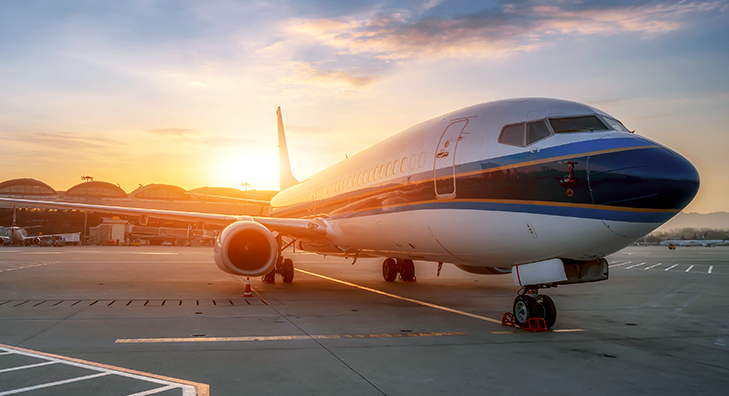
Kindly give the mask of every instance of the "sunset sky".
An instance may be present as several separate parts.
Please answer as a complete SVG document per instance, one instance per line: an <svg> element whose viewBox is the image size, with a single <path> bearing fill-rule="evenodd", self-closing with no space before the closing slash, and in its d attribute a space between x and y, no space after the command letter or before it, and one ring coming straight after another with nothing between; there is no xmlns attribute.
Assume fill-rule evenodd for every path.
<svg viewBox="0 0 729 396"><path fill-rule="evenodd" d="M685 212L729 211L729 1L438 1L349 1L327 0L289 1L66 1L2 0L0 12L0 180L27 177L38 179L61 191L74 186L85 175L117 184L129 193L141 184L166 183L189 189L204 186L238 186L245 181L256 189L278 189L275 109L282 106L294 176L304 178L414 124L469 105L512 97L553 97L583 102L608 111L630 129L679 151L696 165L703 181L699 196Z"/></svg>

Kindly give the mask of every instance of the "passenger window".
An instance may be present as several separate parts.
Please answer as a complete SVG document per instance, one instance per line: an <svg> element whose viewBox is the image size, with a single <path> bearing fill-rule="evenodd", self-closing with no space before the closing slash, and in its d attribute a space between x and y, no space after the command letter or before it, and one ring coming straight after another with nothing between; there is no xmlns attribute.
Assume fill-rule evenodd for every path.
<svg viewBox="0 0 729 396"><path fill-rule="evenodd" d="M548 128L545 121L542 120L534 122L527 123L527 140L526 144L529 145L533 143L543 139L549 137L551 133Z"/></svg>
<svg viewBox="0 0 729 396"><path fill-rule="evenodd" d="M385 175L386 177L389 176L392 164L391 162L388 162L385 172Z"/></svg>
<svg viewBox="0 0 729 396"><path fill-rule="evenodd" d="M379 177L380 179L383 178L385 169L385 165L384 164L380 166L379 173Z"/></svg>
<svg viewBox="0 0 729 396"><path fill-rule="evenodd" d="M406 165L407 159L407 157L404 157L401 161L400 172L402 173L407 169Z"/></svg>
<svg viewBox="0 0 729 396"><path fill-rule="evenodd" d="M413 170L415 166L416 162L416 156L417 155L413 154L410 159L409 167L411 171L412 170Z"/></svg>
<svg viewBox="0 0 729 396"><path fill-rule="evenodd" d="M422 168L425 165L426 159L427 156L425 151L422 151L420 155L418 161L418 166Z"/></svg>
<svg viewBox="0 0 729 396"><path fill-rule="evenodd" d="M522 147L524 146L524 124L508 125L503 128L498 140L500 143Z"/></svg>
<svg viewBox="0 0 729 396"><path fill-rule="evenodd" d="M393 176L394 175L397 173L397 169L399 165L399 160L396 160L393 165L392 172Z"/></svg>

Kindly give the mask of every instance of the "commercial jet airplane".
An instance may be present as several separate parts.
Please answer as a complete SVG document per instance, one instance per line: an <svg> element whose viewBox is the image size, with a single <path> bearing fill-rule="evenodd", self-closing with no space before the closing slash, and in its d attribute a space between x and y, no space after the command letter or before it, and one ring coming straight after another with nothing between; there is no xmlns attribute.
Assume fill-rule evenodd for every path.
<svg viewBox="0 0 729 396"><path fill-rule="evenodd" d="M57 237L62 237L68 234L61 234L57 235L53 234L33 236L29 236L27 229L41 227L40 225L25 227L17 226L16 215L16 211L14 207L13 212L13 217L12 226L8 227L4 227L0 226L0 230L3 235L0 235L0 239L4 245L8 246L15 245L27 245L32 244L36 245L41 243L43 240L48 241Z"/></svg>
<svg viewBox="0 0 729 396"><path fill-rule="evenodd" d="M282 275L284 283L293 281L293 262L281 254L292 242L301 249L326 255L384 258L381 271L385 281L415 281L414 259L453 264L466 272L488 275L511 274L516 286L521 287L512 307L519 326L531 318L544 318L548 328L556 322L556 308L552 299L538 290L561 285L605 280L609 277L606 256L625 247L673 217L693 199L699 188L699 174L688 160L664 146L629 131L620 121L603 111L584 104L557 99L529 98L496 101L464 108L413 126L300 182L291 174L281 112L277 111L278 121L281 191L271 200L269 217L236 216L8 199L1 200L32 207L69 208L140 216L141 221L154 217L226 225L215 243L214 258L220 270L239 276Z"/></svg>
<svg viewBox="0 0 729 396"><path fill-rule="evenodd" d="M707 240L706 237L706 232L701 239L695 240L666 240L659 243L664 246L668 246L669 248L678 246L685 247L690 247L701 246L706 247L725 246L729 246L729 235L722 240Z"/></svg>

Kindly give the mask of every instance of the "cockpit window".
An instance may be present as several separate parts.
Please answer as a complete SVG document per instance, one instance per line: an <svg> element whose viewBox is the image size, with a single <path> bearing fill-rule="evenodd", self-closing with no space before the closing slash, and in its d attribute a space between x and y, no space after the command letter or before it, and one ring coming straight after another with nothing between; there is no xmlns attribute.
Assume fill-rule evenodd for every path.
<svg viewBox="0 0 729 396"><path fill-rule="evenodd" d="M524 123L519 124L504 126L498 140L501 143L522 147L524 146Z"/></svg>
<svg viewBox="0 0 729 396"><path fill-rule="evenodd" d="M595 115L590 116L586 116L562 118L549 118L549 121L555 133L593 132L594 131L606 130L610 129Z"/></svg>
<svg viewBox="0 0 729 396"><path fill-rule="evenodd" d="M526 144L529 145L533 143L543 139L549 137L551 134L545 121L539 120L540 121L531 122L527 123L526 140Z"/></svg>
<svg viewBox="0 0 729 396"><path fill-rule="evenodd" d="M620 121L607 117L603 117L605 120L613 130L624 132L630 132Z"/></svg>

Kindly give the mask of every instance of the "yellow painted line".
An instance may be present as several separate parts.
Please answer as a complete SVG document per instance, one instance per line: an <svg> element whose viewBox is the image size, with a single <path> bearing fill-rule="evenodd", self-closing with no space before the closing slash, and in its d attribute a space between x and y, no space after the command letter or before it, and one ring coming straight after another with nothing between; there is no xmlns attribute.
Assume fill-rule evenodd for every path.
<svg viewBox="0 0 729 396"><path fill-rule="evenodd" d="M170 377L120 367L69 357L46 353L8 345L0 344L0 348L10 351L28 355L34 355L78 364L106 370L129 374L135 376L151 378L163 381L191 386L195 388L195 396L210 396L209 384L201 383Z"/></svg>
<svg viewBox="0 0 729 396"><path fill-rule="evenodd" d="M540 332L562 333L579 332L583 332L588 330L582 329L549 329L551 330L541 331ZM535 331L517 330L510 330L512 331L508 331L490 332L493 334L506 334L527 333L535 333Z"/></svg>
<svg viewBox="0 0 729 396"><path fill-rule="evenodd" d="M481 320L487 321L501 325L501 320L491 318L459 310L422 301L410 298L400 296L378 290L363 286L340 280L301 269L295 268L295 270L307 274L343 284L349 286L393 298L445 311Z"/></svg>
<svg viewBox="0 0 729 396"><path fill-rule="evenodd" d="M180 343L203 342L246 342L304 340L321 339L356 339L379 338L396 338L419 337L459 336L466 335L466 333L456 332L432 332L430 333L401 333L379 334L332 335L303 335L281 336L255 336L233 337L202 337L180 338L157 338L135 339L117 339L114 343Z"/></svg>

